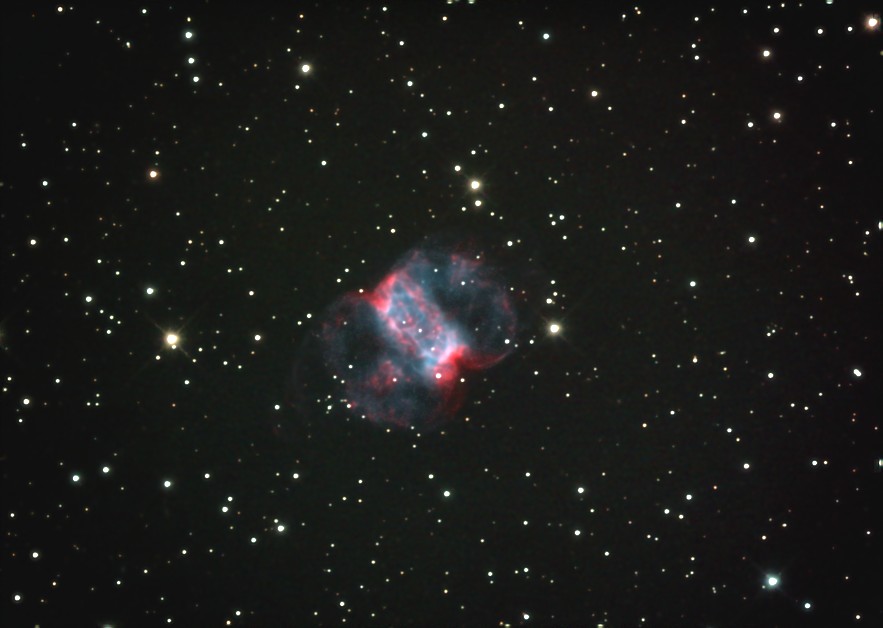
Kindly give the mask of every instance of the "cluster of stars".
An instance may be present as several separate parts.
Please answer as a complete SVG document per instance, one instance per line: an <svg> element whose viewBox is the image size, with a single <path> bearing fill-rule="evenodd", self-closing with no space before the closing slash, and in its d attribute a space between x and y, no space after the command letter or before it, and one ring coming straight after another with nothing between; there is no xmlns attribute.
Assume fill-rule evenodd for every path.
<svg viewBox="0 0 883 628"><path fill-rule="evenodd" d="M722 9L680 16L690 30L679 34L663 64L646 53L642 32L665 36L637 6L604 30L594 21L549 30L527 18L509 23L517 65L469 34L470 8L453 5L431 25L462 43L429 55L413 42L432 35L399 22L396 7L366 7L353 30L320 27L316 8L290 15L281 36L261 21L269 41L223 56L213 47L221 19L197 23L173 9L154 41L175 43L170 63L152 63L150 80L131 72L125 98L90 112L35 86L47 110L20 120L13 147L30 169L0 185L28 224L6 247L12 272L1 338L10 358L3 389L11 401L10 450L29 439L48 482L10 456L8 481L18 505L8 512L9 597L18 609L51 608L84 593L67 583L81 578L99 607L101 592L124 586L120 573L172 578L181 556L207 570L230 572L236 545L253 546L258 573L263 550L309 555L299 586L317 623L397 623L382 604L384 586L408 595L439 574L451 579L436 589L453 600L458 578L478 570L478 587L453 604L466 624L489 585L506 587L510 578L541 582L525 592L598 604L585 562L616 556L604 566L614 586L645 591L657 584L624 538L659 543L699 580L704 559L759 567L709 588L736 590L750 612L757 597L819 614L825 601L807 601L793 572L743 546L700 557L693 540L697 514L726 513L733 495L757 530L731 516L725 525L790 557L798 543L788 536L812 508L766 484L811 482L813 497L865 541L877 530L853 527L843 498L871 500L864 474L883 471L879 452L850 459L874 424L857 402L878 377L861 352L870 336L855 322L877 278L870 269L883 224L839 202L836 182L849 175L849 195L861 188L868 161L848 152L854 137L867 137L871 104L833 96L821 111L811 97L875 61L880 17L856 12L797 20L790 15L814 7ZM285 390L300 343L318 330L310 321L330 285L351 282L405 232L423 234L440 223L495 228L496 239L533 270L560 277L529 294L531 345L512 362L509 381L487 380L469 415L439 434L367 434L368 425L311 420L316 408L336 408L339 400L306 377ZM741 81L725 81L707 30L726 10L755 41L732 65ZM115 508L136 511L130 539L108 538L98 551L76 535L51 545L38 531L97 526ZM126 24L88 17L115 36L116 46L95 48L121 67L166 53ZM174 580L148 584L136 613L173 623ZM89 56L72 38L50 60L54 80L84 81L70 69ZM819 434L839 419L814 406L844 390L842 451ZM113 556L111 574L64 571L72 546L80 556ZM660 80L655 92L636 78L645 69L702 75L700 83ZM555 622L523 598L499 622ZM222 610L229 626L247 615L248 587L239 587ZM843 68L825 56L846 37L875 49L870 60L845 47ZM59 5L29 18L74 23L83 9ZM562 43L586 34L586 52L573 67ZM458 481L464 449L481 462L475 477ZM833 290L817 269L840 246ZM813 560L856 559L839 540ZM203 136L204 115L188 113L187 98L218 125L218 136ZM89 412L50 424L60 437L31 428L85 406ZM852 596L840 623L870 615ZM134 10L138 25L162 24L160 11ZM818 233L814 213L850 226ZM500 511L525 542L508 545ZM347 58L346 41L378 41ZM463 66L482 74L477 86L461 81ZM146 528L160 531L150 547L138 547ZM352 72L355 54L378 72ZM395 545L405 533L410 554L397 554ZM634 623L638 616L610 615L611 623ZM440 467L423 483L425 459ZM724 92L735 85L741 91L732 106ZM746 76L777 87L762 92ZM660 612L660 622L692 619ZM101 200L82 212L80 199Z"/></svg>

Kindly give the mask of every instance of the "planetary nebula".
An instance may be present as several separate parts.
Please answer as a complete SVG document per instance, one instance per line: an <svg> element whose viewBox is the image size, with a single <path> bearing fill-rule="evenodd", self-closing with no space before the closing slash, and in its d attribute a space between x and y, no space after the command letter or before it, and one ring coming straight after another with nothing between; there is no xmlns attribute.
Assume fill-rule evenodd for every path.
<svg viewBox="0 0 883 628"><path fill-rule="evenodd" d="M328 311L321 329L321 343L326 366L343 387L346 405L356 414L378 424L402 427L433 427L453 415L463 402L465 372L486 369L496 364L513 350L517 319L512 300L494 270L487 265L482 255L466 246L422 246L409 251L372 290L344 295Z"/></svg>

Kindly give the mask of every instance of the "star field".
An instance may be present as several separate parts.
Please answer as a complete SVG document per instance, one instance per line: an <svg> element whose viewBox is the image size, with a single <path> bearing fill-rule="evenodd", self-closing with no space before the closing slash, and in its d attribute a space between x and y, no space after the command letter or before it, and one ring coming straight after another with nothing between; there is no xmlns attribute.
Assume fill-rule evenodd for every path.
<svg viewBox="0 0 883 628"><path fill-rule="evenodd" d="M2 28L4 93L0 185L2 400L2 625L708 626L881 625L879 515L882 472L879 296L883 221L880 199L881 9L872 3L830 1L700 4L431 2L268 5L62 5L8 10ZM324 313L343 293L367 293L402 254L438 234L482 242L501 270L520 317L510 356L487 370L463 375L470 392L452 420L433 432L380 426L361 418L316 349Z"/></svg>

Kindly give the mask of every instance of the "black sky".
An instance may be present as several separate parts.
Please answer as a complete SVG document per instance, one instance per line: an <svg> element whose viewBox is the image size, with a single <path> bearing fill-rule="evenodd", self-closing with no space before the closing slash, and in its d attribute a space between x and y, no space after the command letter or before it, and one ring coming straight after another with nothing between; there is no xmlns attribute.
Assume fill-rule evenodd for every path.
<svg viewBox="0 0 883 628"><path fill-rule="evenodd" d="M2 171L0 175L2 414L2 625L428 625L709 626L880 625L880 516L871 507L881 494L880 259L881 7L862 1L708 5L466 2L129 5L105 8L71 5L7 11L2 23ZM483 242L518 296L522 319L515 352L498 366L471 376L465 405L441 431L386 430L347 411L340 387L325 372L315 343L323 312L345 292L371 288L404 252L440 234Z"/></svg>

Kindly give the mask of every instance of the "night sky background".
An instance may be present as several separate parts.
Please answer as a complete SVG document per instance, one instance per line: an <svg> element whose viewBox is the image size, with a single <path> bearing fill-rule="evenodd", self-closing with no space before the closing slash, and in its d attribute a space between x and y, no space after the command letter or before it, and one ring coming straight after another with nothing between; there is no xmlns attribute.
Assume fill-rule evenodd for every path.
<svg viewBox="0 0 883 628"><path fill-rule="evenodd" d="M881 410L881 37L878 6L859 1L688 4L672 3L336 3L55 6L4 11L2 22L2 172L0 176L0 241L2 245L2 625L499 625L708 626L881 625ZM406 251L437 235L481 242L517 297L521 316L513 354L492 369L470 375L464 406L440 430L386 429L347 412L340 387L325 371L315 341L328 307L345 292L371 288Z"/></svg>

